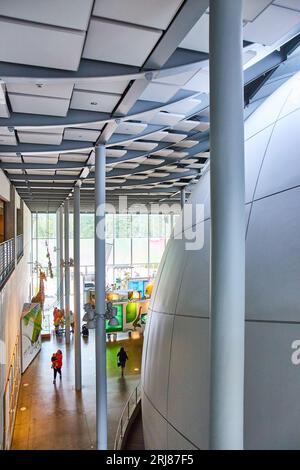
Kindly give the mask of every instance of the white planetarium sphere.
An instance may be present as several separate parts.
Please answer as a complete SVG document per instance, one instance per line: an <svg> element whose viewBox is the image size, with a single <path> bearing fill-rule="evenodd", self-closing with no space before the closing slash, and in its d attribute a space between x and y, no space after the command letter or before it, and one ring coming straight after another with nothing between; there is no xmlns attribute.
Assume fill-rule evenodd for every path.
<svg viewBox="0 0 300 470"><path fill-rule="evenodd" d="M300 75L297 74L274 93L245 122L246 210L246 316L245 377L245 449L300 449L300 156ZM185 249L185 240L173 239L169 241L160 265L152 298L143 351L142 394L142 408L145 445L150 449L207 449L209 432L209 269L210 233L209 170L194 187L189 203L205 204L204 216L198 215L196 229L198 234L204 233L204 247L195 251ZM176 227L175 234L182 228Z"/></svg>

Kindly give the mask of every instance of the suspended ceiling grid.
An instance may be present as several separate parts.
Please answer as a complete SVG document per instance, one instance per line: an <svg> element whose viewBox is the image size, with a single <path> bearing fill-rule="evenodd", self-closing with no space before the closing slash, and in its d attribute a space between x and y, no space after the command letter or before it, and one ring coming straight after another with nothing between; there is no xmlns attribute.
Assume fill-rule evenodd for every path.
<svg viewBox="0 0 300 470"><path fill-rule="evenodd" d="M115 201L119 195L127 195L131 201L152 202L178 200L180 188L189 191L209 163L209 62L208 31L209 19L208 0L169 0L165 2L158 0L51 0L1 0L0 12L0 166L31 209L55 211L70 194L80 180L82 205L87 210L94 210L94 145L101 142L107 146L107 201ZM245 0L244 16L245 117L285 80L299 69L299 56L300 8L298 0Z"/></svg>

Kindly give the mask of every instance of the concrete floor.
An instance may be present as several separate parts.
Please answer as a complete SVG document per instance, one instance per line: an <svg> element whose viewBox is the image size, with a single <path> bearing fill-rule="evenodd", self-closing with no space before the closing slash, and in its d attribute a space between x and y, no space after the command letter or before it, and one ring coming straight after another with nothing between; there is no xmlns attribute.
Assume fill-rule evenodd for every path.
<svg viewBox="0 0 300 470"><path fill-rule="evenodd" d="M43 342L42 349L38 356L23 375L22 380L13 440L12 449L20 450L61 449L76 450L91 449L95 448L95 358L94 331L91 332L88 340L82 340L82 364L83 386L82 392L76 392L74 388L74 366L73 339L71 334L71 344L67 348L64 343L64 339L56 338ZM127 339L113 343L108 343L107 354L108 386L108 448L112 449L119 419L123 407L132 391L140 380L142 339L134 340ZM57 385L52 384L51 354L59 348L64 353L63 378L61 382L57 378ZM122 344L125 348L129 357L124 378L120 378L120 371L117 365L116 353ZM23 407L27 408L21 411Z"/></svg>

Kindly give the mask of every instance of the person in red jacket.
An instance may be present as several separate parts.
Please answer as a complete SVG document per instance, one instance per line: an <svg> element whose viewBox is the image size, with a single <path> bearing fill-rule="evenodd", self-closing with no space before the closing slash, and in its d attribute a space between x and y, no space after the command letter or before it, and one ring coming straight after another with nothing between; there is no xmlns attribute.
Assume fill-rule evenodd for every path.
<svg viewBox="0 0 300 470"><path fill-rule="evenodd" d="M61 380L62 378L61 370L62 366L63 355L61 350L57 350L57 352L53 354L51 358L52 366L54 373L54 377L53 384L57 383L56 382L56 378L58 372Z"/></svg>

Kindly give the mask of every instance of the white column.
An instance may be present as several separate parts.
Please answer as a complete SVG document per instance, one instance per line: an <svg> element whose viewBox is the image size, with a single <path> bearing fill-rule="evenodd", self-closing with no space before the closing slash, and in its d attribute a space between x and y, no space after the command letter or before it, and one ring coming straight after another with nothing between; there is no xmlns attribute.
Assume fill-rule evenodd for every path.
<svg viewBox="0 0 300 470"><path fill-rule="evenodd" d="M59 209L59 246L60 250L59 253L60 260L59 269L59 286L60 284L59 301L60 309L64 309L64 270L63 266L64 256L64 208L63 204Z"/></svg>
<svg viewBox="0 0 300 470"><path fill-rule="evenodd" d="M101 315L105 314L105 217L105 173L106 149L104 145L97 145L95 148L95 285L96 307L96 314ZM107 450L107 384L106 361L106 342L105 319L98 316L96 323L95 337L96 353L96 429L97 449L102 450Z"/></svg>
<svg viewBox="0 0 300 470"><path fill-rule="evenodd" d="M70 318L69 314L70 310L70 267L69 260L70 262L69 249L69 200L67 199L64 204L64 222L65 241L64 239L65 245L65 322L66 320L65 328L65 332L66 344L70 343Z"/></svg>
<svg viewBox="0 0 300 470"><path fill-rule="evenodd" d="M242 0L210 0L210 117L211 129L210 133L211 151L210 166L211 172L211 334L210 445L211 449L243 449L244 379L245 286L245 191L244 146L243 91L242 46Z"/></svg>
<svg viewBox="0 0 300 470"><path fill-rule="evenodd" d="M57 305L60 305L60 210L58 209L56 213L56 283L57 301Z"/></svg>
<svg viewBox="0 0 300 470"><path fill-rule="evenodd" d="M75 332L75 347L74 351L75 355L75 390L81 390L82 383L81 366L81 297L80 262L80 186L76 185L74 192L74 310Z"/></svg>

